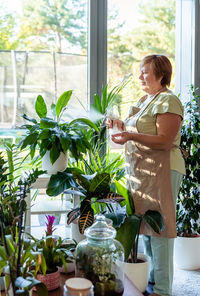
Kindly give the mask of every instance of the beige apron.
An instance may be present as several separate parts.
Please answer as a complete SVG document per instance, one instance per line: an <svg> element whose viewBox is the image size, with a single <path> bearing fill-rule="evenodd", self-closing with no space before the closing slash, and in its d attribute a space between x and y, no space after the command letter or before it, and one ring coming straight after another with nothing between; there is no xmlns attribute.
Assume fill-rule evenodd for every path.
<svg viewBox="0 0 200 296"><path fill-rule="evenodd" d="M125 146L126 158L127 187L134 201L135 209L135 214L143 214L148 210L155 210L160 212L164 220L165 230L160 235L156 234L148 224L143 221L140 233L153 236L158 236L172 238L176 237L176 221L175 210L172 192L170 168L170 150L166 151L160 150L154 150L133 141L128 141ZM135 108L135 115L130 117L125 120L126 131L138 132L136 125L137 120L152 101L147 99L141 109Z"/></svg>

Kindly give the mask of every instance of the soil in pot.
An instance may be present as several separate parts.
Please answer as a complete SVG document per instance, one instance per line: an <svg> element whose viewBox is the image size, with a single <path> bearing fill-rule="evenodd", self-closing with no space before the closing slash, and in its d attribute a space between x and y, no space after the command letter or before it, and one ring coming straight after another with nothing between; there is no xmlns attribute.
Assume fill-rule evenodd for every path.
<svg viewBox="0 0 200 296"><path fill-rule="evenodd" d="M94 283L94 295L97 296L102 296L106 295L113 296L122 296L124 291L124 287L122 281L118 279L114 279L116 280L110 280L106 282L98 282Z"/></svg>

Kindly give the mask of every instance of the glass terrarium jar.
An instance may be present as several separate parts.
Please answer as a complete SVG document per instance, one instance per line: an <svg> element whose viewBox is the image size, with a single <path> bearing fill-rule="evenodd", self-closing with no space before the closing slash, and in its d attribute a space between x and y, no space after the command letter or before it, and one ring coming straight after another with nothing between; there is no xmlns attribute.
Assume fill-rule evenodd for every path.
<svg viewBox="0 0 200 296"><path fill-rule="evenodd" d="M123 247L120 242L114 239L116 235L116 231L113 227L108 225L104 216L100 215L96 217L96 222L90 227L85 230L86 239L82 241L77 245L75 253L76 264L75 271L77 277L83 277L88 279L93 282L95 296L105 296L103 295L116 296L123 295L124 287L124 273L121 267L120 261L124 262L124 251Z"/></svg>

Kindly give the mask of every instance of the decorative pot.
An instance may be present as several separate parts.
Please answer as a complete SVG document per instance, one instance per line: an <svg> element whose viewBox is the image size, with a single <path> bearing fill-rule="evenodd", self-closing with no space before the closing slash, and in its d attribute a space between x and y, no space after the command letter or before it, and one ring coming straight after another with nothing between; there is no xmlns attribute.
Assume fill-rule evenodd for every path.
<svg viewBox="0 0 200 296"><path fill-rule="evenodd" d="M65 170L67 166L68 157L68 153L66 151L65 155L62 151L60 154L60 155L56 161L52 164L50 160L50 151L47 151L43 157L42 160L42 169L47 171L47 174L50 175L55 174L59 171L61 172Z"/></svg>
<svg viewBox="0 0 200 296"><path fill-rule="evenodd" d="M174 256L175 262L178 268L188 270L195 270L200 268L200 258L199 254L200 250L200 237L177 237L175 240L174 252Z"/></svg>
<svg viewBox="0 0 200 296"><path fill-rule="evenodd" d="M122 265L122 269L124 269L124 272L126 275L141 293L145 292L146 288L148 285L149 276L150 268L150 257L142 253L138 253L138 257L136 258L143 260L144 262L135 263L121 262L120 264Z"/></svg>
<svg viewBox="0 0 200 296"><path fill-rule="evenodd" d="M54 290L58 288L59 288L60 284L60 271L58 270L55 272L44 275L43 274L39 274L37 275L37 279L41 282L45 284L48 290L49 291ZM33 290L36 291L36 289L34 286Z"/></svg>

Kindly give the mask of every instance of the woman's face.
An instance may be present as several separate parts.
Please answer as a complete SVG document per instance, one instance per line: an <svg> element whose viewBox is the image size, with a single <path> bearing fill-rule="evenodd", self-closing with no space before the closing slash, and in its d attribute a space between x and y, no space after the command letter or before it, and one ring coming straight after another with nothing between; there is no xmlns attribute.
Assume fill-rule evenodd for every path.
<svg viewBox="0 0 200 296"><path fill-rule="evenodd" d="M162 78L161 76L158 80L155 76L153 72L153 70L150 63L146 64L141 67L141 73L139 77L139 78L141 81L141 86L142 90L149 94L154 94L158 92L162 87L161 82Z"/></svg>

